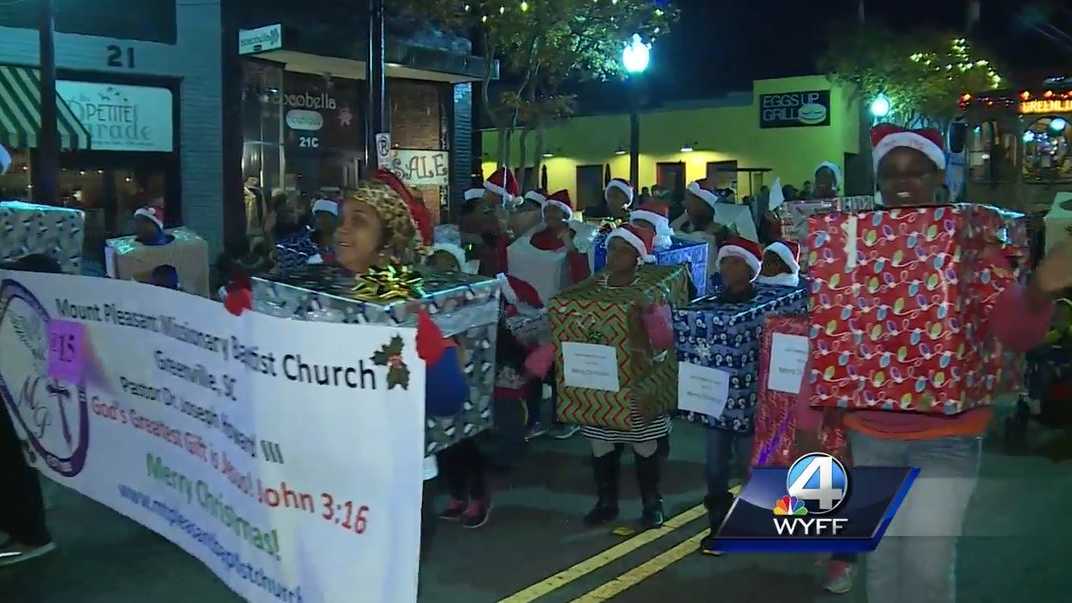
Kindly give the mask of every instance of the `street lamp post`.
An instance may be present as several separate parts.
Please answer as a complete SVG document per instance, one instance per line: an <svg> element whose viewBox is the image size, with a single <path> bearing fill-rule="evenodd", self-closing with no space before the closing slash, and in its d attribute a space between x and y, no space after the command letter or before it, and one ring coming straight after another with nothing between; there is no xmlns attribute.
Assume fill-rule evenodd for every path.
<svg viewBox="0 0 1072 603"><path fill-rule="evenodd" d="M622 61L626 71L630 77L630 181L633 190L639 190L639 117L638 112L639 98L639 77L646 69L650 60L650 45L643 43L639 35L635 33L622 51Z"/></svg>

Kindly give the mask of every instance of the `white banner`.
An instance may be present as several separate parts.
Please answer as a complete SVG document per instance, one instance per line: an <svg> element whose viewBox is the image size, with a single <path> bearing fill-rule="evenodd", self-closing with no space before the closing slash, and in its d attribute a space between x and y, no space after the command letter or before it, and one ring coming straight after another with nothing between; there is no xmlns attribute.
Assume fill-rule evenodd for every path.
<svg viewBox="0 0 1072 603"><path fill-rule="evenodd" d="M416 355L414 329L291 321L247 311L235 318L217 302L132 281L0 271L0 393L34 466L48 476L153 529L202 561L237 593L253 602L416 601L423 461L424 364Z"/></svg>

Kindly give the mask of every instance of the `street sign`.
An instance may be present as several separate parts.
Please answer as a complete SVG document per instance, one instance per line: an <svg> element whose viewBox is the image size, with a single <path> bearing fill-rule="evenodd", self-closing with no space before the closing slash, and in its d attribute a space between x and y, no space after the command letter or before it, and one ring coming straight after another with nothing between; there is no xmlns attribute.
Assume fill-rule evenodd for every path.
<svg viewBox="0 0 1072 603"><path fill-rule="evenodd" d="M240 30L238 36L238 51L239 55L244 55L268 51L278 49L282 47L282 29L281 24L275 24L250 30Z"/></svg>

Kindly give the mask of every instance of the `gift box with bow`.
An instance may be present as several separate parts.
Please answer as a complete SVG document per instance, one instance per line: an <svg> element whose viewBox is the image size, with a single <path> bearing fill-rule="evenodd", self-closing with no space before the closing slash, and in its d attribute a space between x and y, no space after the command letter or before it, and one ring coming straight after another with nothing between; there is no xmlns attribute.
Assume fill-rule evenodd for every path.
<svg viewBox="0 0 1072 603"><path fill-rule="evenodd" d="M756 374L760 340L765 318L770 315L802 313L806 307L807 293L801 288L757 285L755 297L745 302L733 303L720 301L718 297L703 298L674 312L674 329L679 361L729 372L728 398L720 415L716 416L690 411L682 411L682 416L689 421L742 433L750 433L753 428L753 414L756 403Z"/></svg>
<svg viewBox="0 0 1072 603"><path fill-rule="evenodd" d="M813 403L823 406L917 412L949 415L992 403L1011 365L997 340L988 336L987 319L999 294L1017 280L1027 252L1022 216L986 205L959 204L950 206L883 210L858 214L831 214L809 218L808 242L812 280L811 315Z"/></svg>
<svg viewBox="0 0 1072 603"><path fill-rule="evenodd" d="M495 377L495 355L500 289L495 279L461 273L433 273L404 266L376 267L358 278L334 266L313 265L278 275L253 278L253 306L256 311L289 318L330 322L416 326L417 313L407 307L411 300L418 300L446 337L454 337L467 354L465 372L470 394L460 413L454 417L426 419L426 454L432 454L490 427L492 423L491 400Z"/></svg>

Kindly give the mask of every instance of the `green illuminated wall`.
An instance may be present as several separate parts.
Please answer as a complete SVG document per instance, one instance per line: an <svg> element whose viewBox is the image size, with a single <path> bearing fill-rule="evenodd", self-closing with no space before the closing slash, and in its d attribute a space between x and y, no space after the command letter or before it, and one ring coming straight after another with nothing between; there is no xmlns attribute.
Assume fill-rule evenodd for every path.
<svg viewBox="0 0 1072 603"><path fill-rule="evenodd" d="M725 104L738 106L704 106L697 102L695 108L675 108L642 113L640 117L640 154L639 177L641 187L656 183L656 164L660 162L685 162L687 181L705 178L707 162L736 160L739 168L762 167L773 169L764 182L768 184L778 175L784 184L800 186L803 181L812 179L813 170L821 161L830 160L844 167L844 153L859 153L859 105L849 100L848 91L831 83L821 75L755 81L751 99L746 95L731 96ZM629 178L629 156L614 154L619 147L629 148L629 115L623 114L574 117L546 130L544 147L556 156L546 160L549 190L568 189L572 198L577 199L577 166L609 164L614 177ZM760 129L758 101L761 94L830 89L830 126ZM496 131L483 131L483 168L485 176L494 171L498 139ZM694 152L682 153L680 149L686 143L694 144ZM744 194L748 193L743 175L738 189ZM516 134L512 156L517 160L519 154ZM531 155L536 136L530 134L528 144Z"/></svg>

